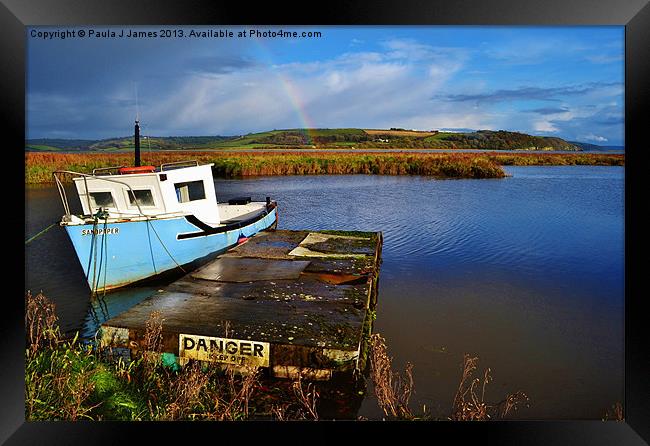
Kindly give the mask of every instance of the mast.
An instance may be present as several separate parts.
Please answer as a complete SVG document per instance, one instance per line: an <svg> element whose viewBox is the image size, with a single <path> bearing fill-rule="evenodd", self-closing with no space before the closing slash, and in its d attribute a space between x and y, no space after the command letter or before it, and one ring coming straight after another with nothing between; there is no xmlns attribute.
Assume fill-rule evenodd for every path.
<svg viewBox="0 0 650 446"><path fill-rule="evenodd" d="M139 168L140 164L140 131L139 122L136 118L135 122L134 135L135 157L135 161L134 166Z"/></svg>

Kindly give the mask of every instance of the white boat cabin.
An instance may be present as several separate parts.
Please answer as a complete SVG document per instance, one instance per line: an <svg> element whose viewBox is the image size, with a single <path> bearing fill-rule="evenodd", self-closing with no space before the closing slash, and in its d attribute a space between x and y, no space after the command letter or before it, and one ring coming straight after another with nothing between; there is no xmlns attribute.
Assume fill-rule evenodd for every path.
<svg viewBox="0 0 650 446"><path fill-rule="evenodd" d="M192 214L208 225L216 226L221 223L211 168L213 164L199 165L196 161L188 162L164 164L159 167L145 166L138 168L115 168L95 169L92 176L75 177L74 181L85 215L96 214L100 207L109 213L109 218L125 219L146 216L186 215Z"/></svg>

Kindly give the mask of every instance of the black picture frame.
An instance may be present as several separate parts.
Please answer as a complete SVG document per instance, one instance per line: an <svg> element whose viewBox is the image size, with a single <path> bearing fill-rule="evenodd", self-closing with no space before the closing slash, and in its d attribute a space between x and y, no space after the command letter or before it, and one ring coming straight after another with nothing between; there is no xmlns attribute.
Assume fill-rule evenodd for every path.
<svg viewBox="0 0 650 446"><path fill-rule="evenodd" d="M441 436L450 436L453 441L473 439L501 444L580 445L638 445L650 442L650 356L646 341L641 274L644 266L641 221L643 210L640 200L644 197L641 180L643 133L647 124L650 69L650 7L647 0L604 1L576 0L488 0L458 0L419 2L414 0L365 2L356 1L311 3L235 2L152 0L124 1L72 0L4 0L0 7L2 58L2 85L3 121L10 137L5 142L4 153L11 160L2 166L14 175L4 196L15 196L15 184L22 180L18 157L25 138L25 26L46 25L151 25L162 24L197 25L214 24L247 25L529 25L625 25L625 119L626 166L625 171L625 287L625 422L581 421L545 421L469 423L436 422L432 423L332 422L306 423L198 423L24 422L24 333L23 290L13 290L13 269L20 268L7 241L19 244L24 228L10 205L5 207L4 253L11 269L5 271L8 290L3 299L0 378L3 400L0 440L9 444L114 444L122 442L172 440L172 436L194 442L199 434L222 441L265 442L269 440L310 442L339 441L350 436L398 434L397 441L416 441L415 434L424 433L426 441L439 442ZM304 435L292 435L297 430L304 431Z"/></svg>

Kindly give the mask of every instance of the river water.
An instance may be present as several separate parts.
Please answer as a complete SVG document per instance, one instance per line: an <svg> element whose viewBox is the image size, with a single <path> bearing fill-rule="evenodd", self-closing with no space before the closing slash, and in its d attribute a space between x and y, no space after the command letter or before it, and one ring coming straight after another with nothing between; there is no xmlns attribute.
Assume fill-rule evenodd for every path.
<svg viewBox="0 0 650 446"><path fill-rule="evenodd" d="M241 180L215 180L219 200L248 194L258 201L269 195L279 202L279 229L329 229L383 231L384 241L375 332L384 335L396 369L403 369L407 361L414 364L415 393L410 404L416 413L425 408L435 417L447 416L460 378L464 353L479 357L479 373L489 366L493 380L487 387L485 399L497 403L508 393L523 390L530 398L530 407L520 409L514 417L532 419L601 419L612 404L624 401L624 167L585 166L505 167L510 178L489 180L439 180L422 177L390 176L321 176L263 177ZM98 324L144 299L165 283L113 292L101 303L91 301L81 268L63 230L57 227L26 246L26 290L42 291L56 302L62 330L92 336ZM30 186L26 188L26 234L31 236L59 218L63 210L54 186ZM371 393L357 414L373 419L382 416ZM73 199L73 213L81 207Z"/></svg>

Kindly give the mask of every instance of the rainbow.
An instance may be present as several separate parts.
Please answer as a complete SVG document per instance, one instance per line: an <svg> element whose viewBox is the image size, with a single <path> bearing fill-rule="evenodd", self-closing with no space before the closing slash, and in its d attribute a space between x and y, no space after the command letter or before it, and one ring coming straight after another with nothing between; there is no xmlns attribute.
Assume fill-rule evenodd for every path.
<svg viewBox="0 0 650 446"><path fill-rule="evenodd" d="M304 130L308 139L308 144L312 144L315 129L318 129L310 117L302 100L300 92L294 81L287 75L275 70L273 70L289 101L301 126L301 129ZM267 48L260 39L255 38L253 41L258 45L259 49L265 53L269 60L269 66L273 65L272 53Z"/></svg>

